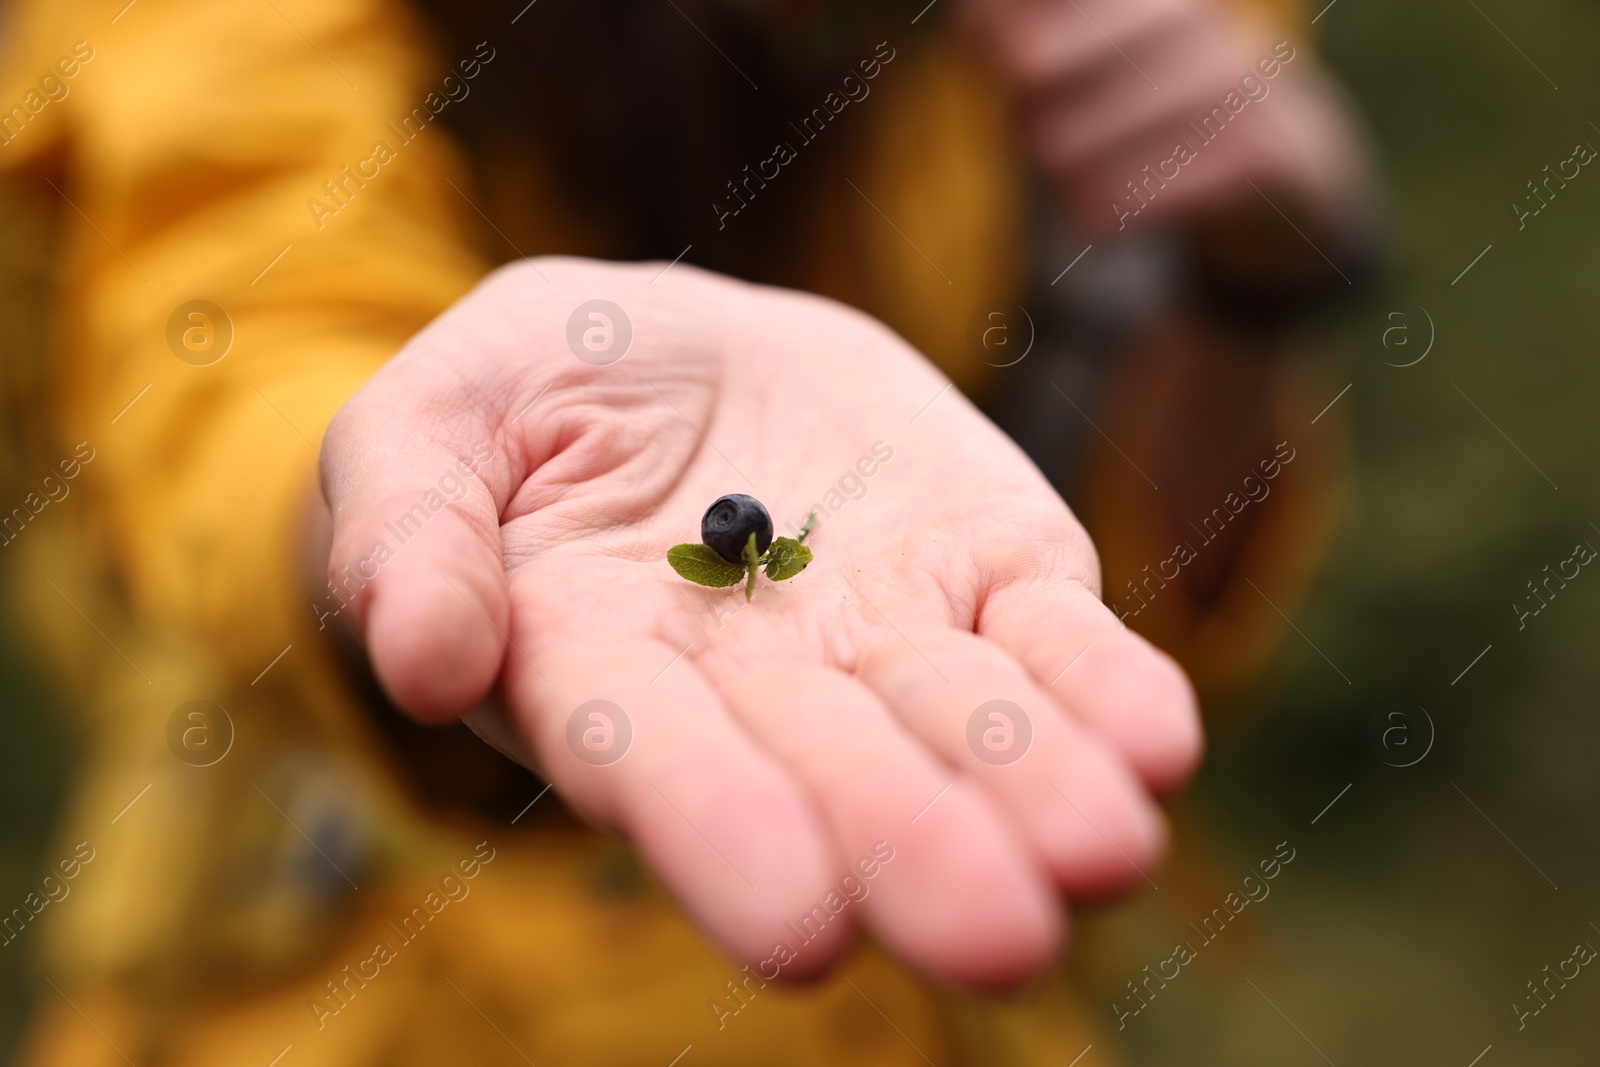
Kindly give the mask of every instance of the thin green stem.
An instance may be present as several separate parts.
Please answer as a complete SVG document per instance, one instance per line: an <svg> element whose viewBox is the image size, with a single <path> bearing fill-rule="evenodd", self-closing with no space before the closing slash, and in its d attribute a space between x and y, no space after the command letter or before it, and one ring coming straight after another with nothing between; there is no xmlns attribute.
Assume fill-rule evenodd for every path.
<svg viewBox="0 0 1600 1067"><path fill-rule="evenodd" d="M747 568L746 593L747 604L752 600L759 559L756 545L757 543L756 535L753 531L749 536L745 547L742 552Z"/></svg>

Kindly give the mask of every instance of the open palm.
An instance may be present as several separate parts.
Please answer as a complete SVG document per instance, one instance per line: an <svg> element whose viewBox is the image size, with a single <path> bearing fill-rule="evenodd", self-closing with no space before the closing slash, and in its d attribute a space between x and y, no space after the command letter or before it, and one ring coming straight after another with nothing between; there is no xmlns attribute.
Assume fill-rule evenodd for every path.
<svg viewBox="0 0 1600 1067"><path fill-rule="evenodd" d="M1171 662L1119 624L1097 598L1097 560L1081 527L1027 458L902 341L870 319L818 298L756 287L690 269L543 259L503 268L422 333L347 404L328 431L322 480L335 519L330 574L375 557L353 613L379 679L400 708L426 721L457 719L495 692L501 711L475 711L474 725L520 754L584 817L627 836L700 927L737 957L798 978L827 966L859 923L924 971L978 987L1005 984L1043 968L1062 939L1058 896L1102 896L1140 881L1163 847L1163 823L1151 797L1180 783L1199 754L1199 733L1189 686ZM697 538L705 507L726 492L748 493L767 505L782 535L821 503L811 566L783 584L759 578L754 594L693 586L667 566L666 549ZM458 494L438 490L465 457L477 471Z"/></svg>

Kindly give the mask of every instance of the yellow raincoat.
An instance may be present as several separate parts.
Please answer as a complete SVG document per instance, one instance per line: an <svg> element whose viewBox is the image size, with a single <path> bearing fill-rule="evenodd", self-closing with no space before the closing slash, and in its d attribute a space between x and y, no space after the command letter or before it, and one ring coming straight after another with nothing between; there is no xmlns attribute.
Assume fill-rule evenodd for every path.
<svg viewBox="0 0 1600 1067"><path fill-rule="evenodd" d="M425 732L372 715L373 692L309 604L300 521L314 500L318 442L332 413L412 335L494 265L484 249L504 248L478 208L484 187L444 128L427 128L329 219L307 206L437 85L444 63L421 16L399 0L15 0L0 36L0 166L37 186L59 225L47 349L32 380L38 454L56 479L20 500L0 539L12 557L18 616L54 659L85 739L82 774L51 862L84 855L66 897L4 929L8 948L36 954L47 982L21 1059L25 1064L568 1064L1067 1063L1093 1039L1095 1026L1055 980L1009 1002L981 1002L934 989L864 947L833 977L804 989L762 985L702 941L624 848L573 823L535 781L463 733ZM822 204L799 269L812 286L883 317L972 392L986 370L965 351L966 310L1019 284L1022 168L999 96L936 34L880 83L850 174L916 243L914 249L843 183ZM604 246L532 185L529 196L550 240L525 252L596 253Z"/></svg>

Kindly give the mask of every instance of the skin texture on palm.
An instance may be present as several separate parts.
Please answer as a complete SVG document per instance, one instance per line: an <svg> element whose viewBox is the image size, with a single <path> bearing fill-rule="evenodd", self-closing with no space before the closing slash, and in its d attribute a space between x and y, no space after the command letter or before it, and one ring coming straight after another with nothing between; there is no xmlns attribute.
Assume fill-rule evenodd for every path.
<svg viewBox="0 0 1600 1067"><path fill-rule="evenodd" d="M1101 897L1140 882L1162 850L1165 829L1152 797L1180 785L1199 755L1199 727L1188 683L1172 663L1118 623L1097 597L1098 563L1081 527L1031 463L903 342L873 320L818 298L752 286L690 269L545 258L501 269L416 338L337 415L324 442L323 487L334 517L330 574L370 554L385 530L480 441L493 449L467 490L381 566L350 611L381 684L401 709L426 722L459 718L493 691L525 758L586 819L627 836L701 929L741 960L763 960L880 840L895 851L862 901L847 908L782 971L797 978L823 970L862 921L895 953L938 977L986 988L1036 974L1055 955L1064 931L1058 897ZM761 584L749 606L738 588L710 591L681 580L664 561L666 548L694 534L706 505L725 492L746 492L765 502L780 527L804 512L877 440L895 450L862 498L823 520L808 541L817 559L792 581ZM615 302L631 320L632 343L620 361L597 367L577 358L565 339L573 310L595 298ZM1033 741L1017 762L995 767L967 745L968 720L980 704L999 698L1025 709ZM574 709L599 698L623 708L633 732L625 757L602 767L581 760L566 740Z"/></svg>

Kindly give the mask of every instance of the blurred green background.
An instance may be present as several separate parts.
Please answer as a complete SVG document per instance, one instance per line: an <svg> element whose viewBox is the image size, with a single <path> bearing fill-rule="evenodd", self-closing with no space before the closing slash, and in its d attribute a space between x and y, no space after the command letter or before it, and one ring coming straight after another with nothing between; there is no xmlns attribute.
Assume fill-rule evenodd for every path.
<svg viewBox="0 0 1600 1067"><path fill-rule="evenodd" d="M1123 1031L1133 1062L1144 1064L1403 1064L1465 1067L1492 1043L1482 1065L1600 1063L1600 975L1587 968L1521 1029L1512 1001L1533 1004L1524 983L1570 956L1577 941L1600 946L1600 772L1600 579L1587 568L1521 631L1512 605L1583 540L1600 547L1595 479L1600 387L1594 292L1600 258L1600 173L1585 170L1521 231L1511 204L1583 142L1600 148L1599 9L1565 1L1426 0L1395 5L1339 0L1317 23L1326 57L1354 94L1380 148L1392 198L1394 261L1382 283L1325 329L1354 433L1355 495L1334 555L1269 676L1229 718L1240 725L1212 734L1209 760L1177 816L1209 828L1216 876L1230 889L1283 839L1298 850L1264 902L1252 905ZM1091 970L1107 1004L1191 932L1173 927L1151 892L1131 910L1102 919L1120 945ZM1384 765L1369 742L1369 722L1392 700L1421 704L1438 731L1433 751L1409 769ZM1386 351L1381 337L1403 312L1412 345ZM1402 370L1428 336L1424 308L1437 326L1437 343L1423 363ZM1494 246L1458 284L1451 281L1490 243ZM1349 783L1352 789L1314 825L1311 820ZM1350 677L1348 686L1306 639Z"/></svg>
<svg viewBox="0 0 1600 1067"><path fill-rule="evenodd" d="M1339 0L1317 22L1325 53L1366 114L1383 158L1393 206L1394 261L1383 281L1323 329L1355 435L1355 490L1343 534L1298 626L1351 679L1348 685L1308 643L1292 633L1271 672L1212 738L1211 758L1175 818L1206 835L1218 884L1230 888L1285 839L1297 850L1265 901L1250 907L1119 1035L1134 1064L1467 1064L1492 1043L1482 1065L1600 1063L1600 975L1588 968L1521 1032L1511 1005L1545 966L1564 960L1581 939L1600 945L1600 806L1600 727L1593 712L1600 687L1600 577L1587 569L1520 633L1511 604L1581 540L1600 544L1600 506L1592 480L1600 365L1592 356L1600 224L1600 171L1585 171L1520 233L1511 205L1545 166L1568 158L1580 140L1600 146L1599 9L1567 0L1419 0L1401 5ZM0 800L0 905L18 904L37 883L72 757L65 713L42 689L12 640L0 645ZM1081 971L1106 1011L1128 981L1186 937L1158 892L1092 920ZM1431 753L1409 769L1386 767L1369 743L1369 721L1392 699L1426 707L1438 732ZM11 1049L33 991L23 942L0 951L0 1055ZM1380 341L1394 311L1406 314L1414 347L1386 351ZM1402 370L1384 364L1414 358L1425 335L1424 308L1437 326L1437 344L1424 362ZM1450 282L1491 242L1494 247L1456 286ZM1349 783L1352 788L1313 826L1313 818ZM1457 684L1451 682L1489 644L1493 646Z"/></svg>

